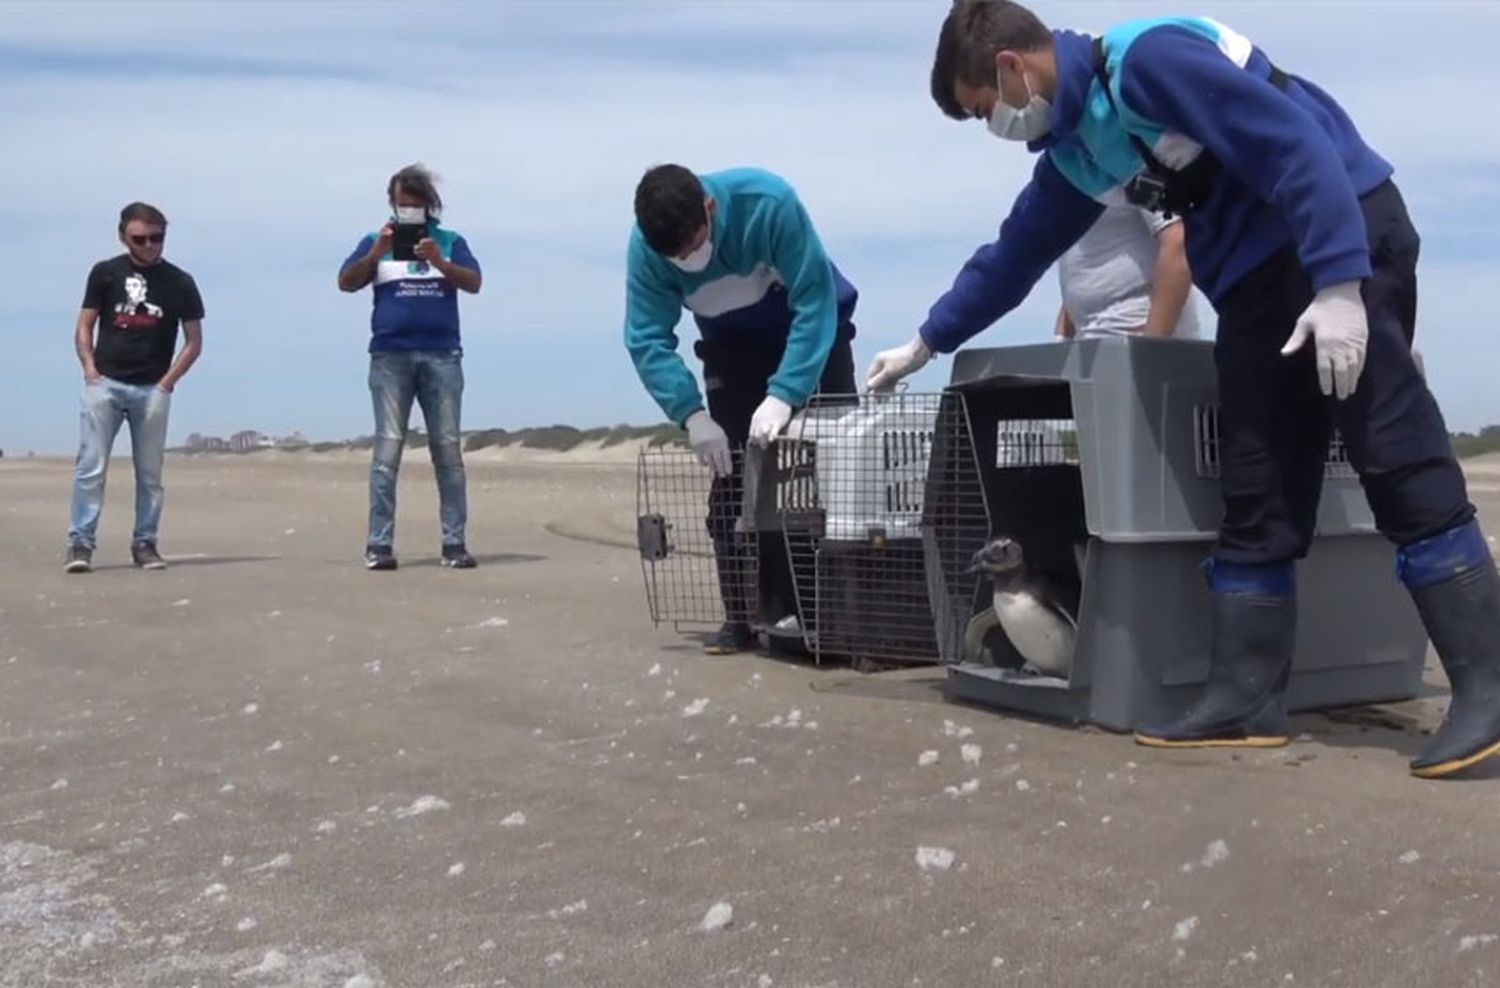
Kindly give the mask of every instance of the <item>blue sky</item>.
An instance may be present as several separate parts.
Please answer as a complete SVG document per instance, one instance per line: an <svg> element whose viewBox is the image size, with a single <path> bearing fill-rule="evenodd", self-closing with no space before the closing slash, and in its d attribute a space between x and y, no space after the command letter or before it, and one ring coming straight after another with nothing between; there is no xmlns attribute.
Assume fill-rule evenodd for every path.
<svg viewBox="0 0 1500 988"><path fill-rule="evenodd" d="M172 438L249 428L341 439L370 431L366 362L369 295L343 296L333 286L338 263L384 215L383 182L398 166L419 159L441 174L449 224L466 235L487 272L483 294L462 300L467 357L466 428L658 421L619 343L632 186L646 166L671 159L701 170L753 163L782 173L800 190L831 254L861 290L857 358L862 368L879 348L907 340L973 248L991 237L1033 164L1024 151L942 117L926 93L931 51L947 0L743 0L738 3L625 0L506 0L488 4L116 2L0 3L0 111L11 181L0 206L6 270L30 272L0 292L0 327L8 343L0 399L0 449L71 453L81 381L69 336L91 263L119 251L113 228L120 205L137 198L160 204L172 221L167 255L196 275L207 304L205 355L174 400ZM1285 67L1336 93L1374 145L1393 162L1424 240L1419 339L1434 387L1455 429L1500 421L1499 338L1491 289L1500 266L1500 3L1264 0L1190 6L1156 2L1040 2L1034 7L1049 24L1097 31L1118 20L1164 13L1208 13L1246 33ZM1058 298L1050 276L1022 308L978 339L990 345L1046 339ZM940 387L949 365L943 360L916 379L915 387Z"/></svg>

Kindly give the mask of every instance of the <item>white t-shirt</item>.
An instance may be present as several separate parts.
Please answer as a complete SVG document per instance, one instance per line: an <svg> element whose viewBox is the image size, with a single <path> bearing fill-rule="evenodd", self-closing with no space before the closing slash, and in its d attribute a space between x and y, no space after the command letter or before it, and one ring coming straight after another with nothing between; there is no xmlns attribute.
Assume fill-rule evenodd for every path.
<svg viewBox="0 0 1500 988"><path fill-rule="evenodd" d="M1063 255L1058 264L1063 305L1076 329L1076 338L1105 335L1123 335L1139 331L1147 321L1154 272L1159 252L1158 233L1177 222L1135 206L1108 207L1085 235ZM1179 338L1198 338L1197 290L1191 290L1173 336Z"/></svg>

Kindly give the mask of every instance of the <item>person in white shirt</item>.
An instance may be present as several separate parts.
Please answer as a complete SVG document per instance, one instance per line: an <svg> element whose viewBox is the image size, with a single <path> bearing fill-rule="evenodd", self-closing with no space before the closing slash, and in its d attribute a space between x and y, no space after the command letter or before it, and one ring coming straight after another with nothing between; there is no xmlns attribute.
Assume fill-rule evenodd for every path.
<svg viewBox="0 0 1500 988"><path fill-rule="evenodd" d="M1059 259L1058 268L1062 299L1055 334L1059 339L1079 339L1115 335L1132 335L1196 339L1199 335L1196 299L1184 246L1184 232L1180 222L1132 205L1109 207L1081 239Z"/></svg>

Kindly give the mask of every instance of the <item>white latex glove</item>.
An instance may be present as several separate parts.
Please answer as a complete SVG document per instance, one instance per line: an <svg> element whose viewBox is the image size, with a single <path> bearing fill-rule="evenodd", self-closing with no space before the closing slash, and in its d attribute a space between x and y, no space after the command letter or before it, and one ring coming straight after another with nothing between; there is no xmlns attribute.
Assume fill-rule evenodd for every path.
<svg viewBox="0 0 1500 988"><path fill-rule="evenodd" d="M919 370L932 359L932 352L919 335L906 345L878 353L867 375L867 389L873 391L889 388L903 378Z"/></svg>
<svg viewBox="0 0 1500 988"><path fill-rule="evenodd" d="M766 446L780 434L790 420L792 412L791 406L781 399L774 396L767 396L754 413L749 428L748 440L751 444Z"/></svg>
<svg viewBox="0 0 1500 988"><path fill-rule="evenodd" d="M1368 324L1359 281L1350 281L1322 289L1300 317L1281 354L1286 357L1300 350L1310 338L1314 339L1317 369L1321 390L1326 395L1335 393L1341 401L1353 394L1363 367L1368 335Z"/></svg>
<svg viewBox="0 0 1500 988"><path fill-rule="evenodd" d="M727 477L732 474L733 462L728 438L725 432L710 416L706 411L700 410L691 415L685 423L689 438L689 444L703 464L711 468L717 477Z"/></svg>

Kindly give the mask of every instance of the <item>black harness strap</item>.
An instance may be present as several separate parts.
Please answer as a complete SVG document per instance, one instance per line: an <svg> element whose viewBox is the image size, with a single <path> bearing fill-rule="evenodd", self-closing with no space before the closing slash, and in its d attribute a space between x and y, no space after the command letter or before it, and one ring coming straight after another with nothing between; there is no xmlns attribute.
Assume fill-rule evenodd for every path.
<svg viewBox="0 0 1500 988"><path fill-rule="evenodd" d="M1127 130L1129 140L1144 164L1145 170L1132 178L1124 187L1126 198L1131 204L1157 212L1169 217L1184 215L1202 205L1212 193L1223 165L1205 147L1194 161L1180 169L1173 169L1161 162L1143 140ZM1112 107L1119 112L1112 93L1102 38L1095 38L1093 45L1095 75ZM1273 85L1284 92L1288 89L1291 78L1272 63L1269 80Z"/></svg>

